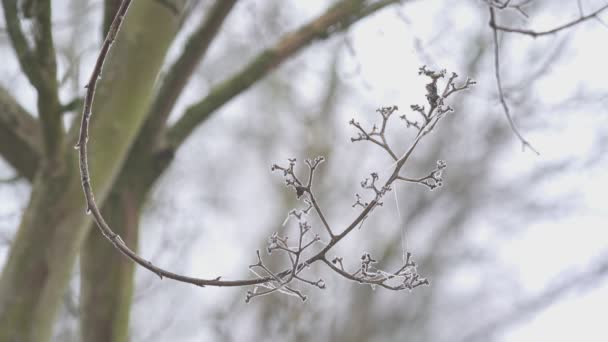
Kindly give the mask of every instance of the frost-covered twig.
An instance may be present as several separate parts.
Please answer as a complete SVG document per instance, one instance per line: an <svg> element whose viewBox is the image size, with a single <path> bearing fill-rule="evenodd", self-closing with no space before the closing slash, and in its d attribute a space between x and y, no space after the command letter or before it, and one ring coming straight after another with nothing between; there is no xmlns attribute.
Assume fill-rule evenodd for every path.
<svg viewBox="0 0 608 342"><path fill-rule="evenodd" d="M469 88L476 83L469 78L461 84L455 83L458 76L455 72L446 78L447 71L443 70L437 72L422 66L418 72L432 80L426 86L427 106L412 105L411 109L420 116L420 121L412 121L401 115L408 127L413 127L417 129L416 137L408 149L399 157L394 147L390 144L386 135L386 129L391 117L398 111L398 106L382 107L376 111L380 116L380 123L368 129L353 119L349 122L357 131L357 135L350 140L354 142L368 141L380 147L394 161L392 173L382 184L380 175L376 172L371 172L369 177L363 180L360 185L366 192L371 192L372 196L371 200L365 200L360 194L356 194L356 201L352 206L361 210L358 216L339 233L327 221L315 197L312 187L312 180L317 167L324 158L320 157L305 162L308 167L308 182L302 182L295 172L296 159L288 159L288 163L283 166L274 163L271 170L282 172L286 186L293 189L297 198L306 204L305 210L292 210L288 216L297 218L299 227L298 244L294 246L287 245L288 238L274 233L269 241L268 251L281 250L288 256L291 265L291 269L276 273L265 272L273 275L272 280L263 285L268 289L262 290L256 288L248 293L247 301L257 296L278 291L294 280L299 280L301 271L316 262L321 261L344 278L361 283L393 290L410 290L423 285L428 285L429 281L418 274L416 266L409 251L403 265L391 272L375 267L376 262L368 252L362 255L359 268L353 272L347 272L342 258L327 259L327 253L356 228L361 226L372 211L376 208L382 206L382 198L392 190L392 184L396 181L402 181L420 183L432 190L443 184L442 172L446 166L445 161L438 161L436 167L427 176L419 178L408 178L400 174L413 151L422 139L435 128L438 122L454 109L445 103L451 95ZM321 240L312 239L308 244L302 245L302 241L306 233L313 229L305 219L311 210L317 213L330 237L329 242L319 250L310 252L311 256L307 259L302 258L306 248ZM440 85L442 79L447 79L442 87ZM314 282L304 281L308 284L319 284ZM286 293L291 295L292 287Z"/></svg>

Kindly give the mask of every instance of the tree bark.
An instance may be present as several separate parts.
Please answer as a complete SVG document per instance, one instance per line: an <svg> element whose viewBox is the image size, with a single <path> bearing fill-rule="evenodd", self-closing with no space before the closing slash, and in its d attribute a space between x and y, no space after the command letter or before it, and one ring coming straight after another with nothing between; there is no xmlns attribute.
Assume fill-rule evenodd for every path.
<svg viewBox="0 0 608 342"><path fill-rule="evenodd" d="M41 136L39 123L22 108L15 100L4 88L0 87L0 154L15 170L17 174L32 182L38 166L40 156Z"/></svg>
<svg viewBox="0 0 608 342"><path fill-rule="evenodd" d="M68 283L73 266L90 226L90 220L86 215L74 149L67 148L63 158L63 165L42 165L35 178L32 195L0 278L0 341L41 342L50 340L55 317ZM154 84L169 46L174 38L179 26L179 17L167 7L155 1L135 1L133 5L107 62L99 88L91 124L90 164L93 184L99 203L103 203L145 118L154 88ZM150 25L150 18L154 18L154 25ZM180 8L185 1L179 0Z"/></svg>
<svg viewBox="0 0 608 342"><path fill-rule="evenodd" d="M87 236L81 256L81 331L82 341L93 342L129 342L129 319L134 285L133 279L135 264L116 251L114 247L100 234L93 230ZM102 211L108 223L115 227L117 232L127 244L136 247L138 238L138 223L140 212L138 204L142 202L137 195L123 187L120 192L112 192L107 199Z"/></svg>

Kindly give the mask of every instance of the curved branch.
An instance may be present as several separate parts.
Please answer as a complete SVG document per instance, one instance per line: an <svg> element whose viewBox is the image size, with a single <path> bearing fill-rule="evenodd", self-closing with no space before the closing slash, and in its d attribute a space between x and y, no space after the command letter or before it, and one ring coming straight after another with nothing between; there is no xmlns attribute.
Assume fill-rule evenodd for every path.
<svg viewBox="0 0 608 342"><path fill-rule="evenodd" d="M119 30L124 18L127 13L131 0L123 0L108 32L99 54L89 81L86 87L87 89L79 134L78 142L75 146L79 152L79 157L81 181L87 205L87 213L91 213L101 232L119 251L129 258L143 267L155 273L162 278L164 277L200 286L210 285L217 286L241 286L259 284L268 281L263 279L258 279L238 281L222 281L218 278L208 280L184 276L165 270L154 265L149 261L139 256L126 245L119 235L113 232L111 228L106 223L95 201L90 181L90 175L88 165L87 149L89 120L92 112L92 108L97 82L100 78L105 60Z"/></svg>
<svg viewBox="0 0 608 342"><path fill-rule="evenodd" d="M115 15L120 7L121 0L104 0L103 20L102 29L102 38L106 36L112 24Z"/></svg>

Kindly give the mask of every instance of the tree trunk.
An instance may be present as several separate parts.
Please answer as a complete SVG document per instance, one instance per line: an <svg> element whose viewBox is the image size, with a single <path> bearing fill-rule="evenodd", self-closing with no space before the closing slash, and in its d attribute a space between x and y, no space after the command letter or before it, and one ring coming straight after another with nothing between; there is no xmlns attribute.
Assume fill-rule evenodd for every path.
<svg viewBox="0 0 608 342"><path fill-rule="evenodd" d="M116 251L112 244L96 231L91 231L87 237L81 255L81 331L82 341L93 342L129 342L129 324L130 308L133 291L133 277L135 264ZM138 237L138 223L140 212L140 201L134 193L123 187L123 191L111 193L106 201L102 211L106 220L130 247L136 248Z"/></svg>
<svg viewBox="0 0 608 342"><path fill-rule="evenodd" d="M53 322L67 286L74 263L90 227L90 220L85 214L84 203L74 149L68 148L62 165L42 165L34 181L32 194L0 279L0 341L41 342L51 340ZM92 142L90 148L90 163L93 186L99 203L103 203L134 139L144 120L154 89L154 84L168 48L176 34L180 19L173 9L157 1L135 1L124 24L106 65L96 98L90 130ZM178 0L179 9L183 7L184 0Z"/></svg>

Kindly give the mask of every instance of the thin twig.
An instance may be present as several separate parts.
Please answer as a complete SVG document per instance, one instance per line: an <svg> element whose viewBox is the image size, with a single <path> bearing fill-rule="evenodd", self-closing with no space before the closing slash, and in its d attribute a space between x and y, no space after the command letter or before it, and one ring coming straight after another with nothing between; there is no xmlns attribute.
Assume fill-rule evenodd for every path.
<svg viewBox="0 0 608 342"><path fill-rule="evenodd" d="M582 8L581 11L581 16L577 19L545 31L537 31L525 29L516 28L501 26L496 24L495 20L491 19L490 25L494 30L498 30L511 33L515 33L522 34L530 36L534 38L542 36L551 35L574 26L592 18L599 18L599 14L608 8L608 3L595 11L587 15L582 15ZM490 6L491 14L494 8Z"/></svg>
<svg viewBox="0 0 608 342"><path fill-rule="evenodd" d="M495 21L495 12L494 8L490 6L489 8L490 14L490 26L492 27L494 44L494 65L496 81L498 91L499 99L503 108L504 113L508 121L511 128L514 133L522 143L522 148L528 148L539 156L539 152L522 136L515 124L511 114L504 95L503 90L500 71L499 45L497 27Z"/></svg>

